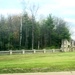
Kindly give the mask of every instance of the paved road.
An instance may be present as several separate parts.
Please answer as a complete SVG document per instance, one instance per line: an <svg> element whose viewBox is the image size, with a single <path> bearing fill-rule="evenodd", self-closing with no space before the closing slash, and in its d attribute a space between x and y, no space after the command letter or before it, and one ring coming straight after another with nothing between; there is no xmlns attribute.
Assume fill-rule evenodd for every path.
<svg viewBox="0 0 75 75"><path fill-rule="evenodd" d="M72 72L53 72L41 73L21 73L9 74L0 74L1 75L75 75L75 71L70 71Z"/></svg>

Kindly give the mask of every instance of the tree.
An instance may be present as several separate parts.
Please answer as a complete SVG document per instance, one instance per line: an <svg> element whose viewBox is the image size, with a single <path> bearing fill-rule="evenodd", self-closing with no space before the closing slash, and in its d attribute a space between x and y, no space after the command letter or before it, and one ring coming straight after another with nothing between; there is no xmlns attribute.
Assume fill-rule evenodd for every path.
<svg viewBox="0 0 75 75"><path fill-rule="evenodd" d="M52 34L54 29L54 25L53 22L54 22L52 17L53 16L49 15L46 20L43 21L42 30L41 28L42 32L42 39L43 39L42 43L44 43L44 47L51 46L52 42L51 44L52 40Z"/></svg>
<svg viewBox="0 0 75 75"><path fill-rule="evenodd" d="M27 13L26 12L22 14L22 21L21 20L21 15L15 15L9 16L6 18L3 16L0 17L0 50L1 50L5 49L3 50L18 49L37 49L50 48L54 47L52 48L60 48L61 42L61 40L66 39L70 40L68 39L70 39L70 34L69 30L67 26L67 23L63 20L59 18L55 18L51 16L53 15L50 15L46 18L41 21L36 21L35 17L37 16L32 12L32 15L31 16ZM21 43L20 41L20 32L22 35L21 34L22 38ZM22 27L21 24L21 22L22 23ZM21 29L23 30L20 30Z"/></svg>
<svg viewBox="0 0 75 75"><path fill-rule="evenodd" d="M7 31L8 33L7 28L6 21L4 17L4 16L1 15L0 20L0 49L6 49L7 40L8 36Z"/></svg>
<svg viewBox="0 0 75 75"><path fill-rule="evenodd" d="M24 13L26 14L23 14L23 21L22 34L22 45L25 46L26 49L28 49L28 41L29 43L28 39L30 35L29 33L31 33L31 20L28 15L29 14Z"/></svg>
<svg viewBox="0 0 75 75"><path fill-rule="evenodd" d="M57 45L61 45L61 41L64 39L70 40L70 34L69 30L67 26L67 24L64 20L60 19L57 19L59 20L55 20L57 21L56 26L56 30L55 30L57 38L59 41L58 40L59 44Z"/></svg>
<svg viewBox="0 0 75 75"><path fill-rule="evenodd" d="M32 51L34 48L34 27L36 23L34 22L36 22L35 19L36 14L38 10L38 6L37 8L35 4L34 3L31 7L30 5L30 9L32 17Z"/></svg>

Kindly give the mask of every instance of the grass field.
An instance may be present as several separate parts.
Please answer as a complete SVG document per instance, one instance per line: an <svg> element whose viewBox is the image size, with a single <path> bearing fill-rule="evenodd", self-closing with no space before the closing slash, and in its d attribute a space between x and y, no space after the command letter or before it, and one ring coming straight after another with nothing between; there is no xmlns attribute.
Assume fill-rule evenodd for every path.
<svg viewBox="0 0 75 75"><path fill-rule="evenodd" d="M70 52L66 53L62 52L64 53L50 53L42 54L44 53L36 54L32 54L18 55L8 55L0 56L0 73L18 73L21 72L19 73L23 72L21 73L26 72L45 72L60 71L75 71L75 52Z"/></svg>

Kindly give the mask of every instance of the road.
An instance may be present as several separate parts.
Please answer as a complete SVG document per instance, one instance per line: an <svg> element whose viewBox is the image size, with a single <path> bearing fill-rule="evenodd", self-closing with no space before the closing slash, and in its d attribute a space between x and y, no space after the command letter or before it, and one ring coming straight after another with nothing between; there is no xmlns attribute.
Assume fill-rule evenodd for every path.
<svg viewBox="0 0 75 75"><path fill-rule="evenodd" d="M70 71L68 72L51 72L39 73L19 73L7 74L0 74L1 75L75 75L75 71Z"/></svg>

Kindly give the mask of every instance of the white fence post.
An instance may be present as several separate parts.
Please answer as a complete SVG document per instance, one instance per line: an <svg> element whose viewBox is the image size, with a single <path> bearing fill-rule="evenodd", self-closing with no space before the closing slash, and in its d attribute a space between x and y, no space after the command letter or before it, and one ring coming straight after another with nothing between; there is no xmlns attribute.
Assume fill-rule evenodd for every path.
<svg viewBox="0 0 75 75"><path fill-rule="evenodd" d="M44 53L46 53L46 50L44 48Z"/></svg>
<svg viewBox="0 0 75 75"><path fill-rule="evenodd" d="M55 49L52 49L53 53L55 52Z"/></svg>
<svg viewBox="0 0 75 75"><path fill-rule="evenodd" d="M36 53L36 50L34 50L34 53Z"/></svg>
<svg viewBox="0 0 75 75"><path fill-rule="evenodd" d="M22 50L22 53L25 54L25 50Z"/></svg>
<svg viewBox="0 0 75 75"><path fill-rule="evenodd" d="M10 52L10 55L12 55L12 50L8 51Z"/></svg>

